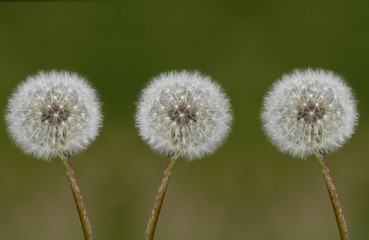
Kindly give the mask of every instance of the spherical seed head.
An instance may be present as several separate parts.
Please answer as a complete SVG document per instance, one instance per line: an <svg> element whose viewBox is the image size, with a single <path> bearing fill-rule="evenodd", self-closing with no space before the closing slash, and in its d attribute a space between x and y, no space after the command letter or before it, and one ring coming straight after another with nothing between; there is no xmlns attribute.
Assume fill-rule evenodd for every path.
<svg viewBox="0 0 369 240"><path fill-rule="evenodd" d="M275 146L276 145L282 152L287 152L296 157L305 158L313 155L326 154L337 149L343 145L346 140L350 138L357 123L358 115L356 108L356 104L350 87L346 85L342 78L330 71L320 69L314 70L311 69L301 70L296 69L290 74L285 75L273 85L271 90L264 99L263 110L261 115L265 132Z"/></svg>
<svg viewBox="0 0 369 240"><path fill-rule="evenodd" d="M232 117L229 100L223 92L219 85L215 83L207 76L203 76L197 72L192 72L182 71L180 72L172 71L153 78L146 88L142 92L140 99L137 105L136 124L143 139L154 149L162 153L172 156L181 157L192 160L214 152L222 143L229 133Z"/></svg>
<svg viewBox="0 0 369 240"><path fill-rule="evenodd" d="M75 73L51 71L52 72L40 72L36 75L27 77L26 81L20 84L9 100L6 116L6 121L9 134L16 144L27 154L31 154L37 158L47 160L64 155L70 155L79 152L87 147L95 138L101 125L102 119L101 108L94 89L87 83L85 79Z"/></svg>

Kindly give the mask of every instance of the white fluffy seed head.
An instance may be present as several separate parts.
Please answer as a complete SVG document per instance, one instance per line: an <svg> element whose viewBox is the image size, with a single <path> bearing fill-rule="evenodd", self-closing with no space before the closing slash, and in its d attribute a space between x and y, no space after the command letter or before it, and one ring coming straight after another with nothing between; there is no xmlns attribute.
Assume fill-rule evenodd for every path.
<svg viewBox="0 0 369 240"><path fill-rule="evenodd" d="M311 69L301 70L296 69L291 73L284 76L274 84L272 88L265 97L261 116L265 133L269 137L273 144L283 152L287 152L293 156L301 158L322 154L324 155L341 147L346 140L350 138L357 123L358 115L356 108L356 104L350 87L346 85L343 79L339 76L330 71L320 69L314 70Z"/></svg>
<svg viewBox="0 0 369 240"><path fill-rule="evenodd" d="M204 155L213 153L222 143L229 133L232 117L229 100L223 92L220 86L212 81L209 76L203 76L198 72L177 71L172 71L153 78L146 88L142 92L140 99L137 105L136 124L142 137L151 147L159 152L170 156L181 157L190 160L203 157Z"/></svg>
<svg viewBox="0 0 369 240"><path fill-rule="evenodd" d="M70 155L79 152L87 147L96 137L102 121L101 106L97 98L95 90L87 83L85 79L75 73L51 71L52 72L40 72L33 76L28 76L25 82L20 84L9 100L6 116L7 127L9 134L16 144L27 154L31 154L37 158L48 160L65 155Z"/></svg>

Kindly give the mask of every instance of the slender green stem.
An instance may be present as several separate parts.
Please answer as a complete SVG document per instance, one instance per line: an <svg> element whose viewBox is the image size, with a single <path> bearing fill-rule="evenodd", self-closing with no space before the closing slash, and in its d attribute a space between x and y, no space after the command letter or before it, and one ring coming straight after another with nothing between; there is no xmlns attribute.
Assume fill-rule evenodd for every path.
<svg viewBox="0 0 369 240"><path fill-rule="evenodd" d="M171 176L176 159L174 156L172 156L166 169L160 186L158 190L154 204L149 221L147 226L145 240L151 240L153 239L157 223L161 208L164 198L169 181Z"/></svg>
<svg viewBox="0 0 369 240"><path fill-rule="evenodd" d="M347 240L349 239L347 226L345 220L342 209L340 203L338 199L338 194L337 196L336 190L331 177L329 173L329 170L326 164L322 155L318 157L319 162L326 184L330 197L333 208L335 215L341 238L341 240Z"/></svg>
<svg viewBox="0 0 369 240"><path fill-rule="evenodd" d="M66 171L71 188L77 208L82 227L85 239L86 240L93 240L93 237L91 228L90 224L84 204L82 198L79 188L77 184L75 176L68 159L65 155L62 159L63 164Z"/></svg>

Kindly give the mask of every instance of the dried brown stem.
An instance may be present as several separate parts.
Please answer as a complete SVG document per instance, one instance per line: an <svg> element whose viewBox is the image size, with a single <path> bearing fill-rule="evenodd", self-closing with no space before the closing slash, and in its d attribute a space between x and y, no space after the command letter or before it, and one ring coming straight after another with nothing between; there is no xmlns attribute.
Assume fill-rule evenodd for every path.
<svg viewBox="0 0 369 240"><path fill-rule="evenodd" d="M325 181L330 197L333 208L335 215L341 238L341 240L347 240L349 239L347 226L345 220L343 213L334 184L329 173L329 170L326 164L322 155L318 158L319 162Z"/></svg>
<svg viewBox="0 0 369 240"><path fill-rule="evenodd" d="M75 176L68 159L65 155L62 159L63 164L66 171L71 188L77 208L82 227L85 239L86 240L93 240L93 237L91 228L90 224L84 204L82 198L79 188L77 184Z"/></svg>
<svg viewBox="0 0 369 240"><path fill-rule="evenodd" d="M153 239L157 223L161 208L164 198L169 181L171 176L176 159L174 156L172 156L166 169L160 186L158 190L154 204L149 221L147 226L145 240L151 240Z"/></svg>

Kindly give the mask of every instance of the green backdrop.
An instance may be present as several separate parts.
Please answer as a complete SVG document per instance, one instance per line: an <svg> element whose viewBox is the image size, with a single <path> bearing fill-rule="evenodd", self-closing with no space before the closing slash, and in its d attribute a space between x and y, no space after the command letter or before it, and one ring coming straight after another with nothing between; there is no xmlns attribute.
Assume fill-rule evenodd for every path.
<svg viewBox="0 0 369 240"><path fill-rule="evenodd" d="M284 240L338 239L339 235L325 185L316 159L300 160L279 152L264 136L259 117L263 97L274 81L295 68L326 68L341 74L355 91L360 115L359 124L353 137L338 151L328 156L327 161L341 201L352 239L369 239L369 159L368 154L369 120L369 1L209 1L188 0L183 1L67 2L7 2L0 2L0 113L4 113L8 99L18 83L40 70L63 69L76 72L86 77L97 90L103 103L104 125L98 138L86 151L71 159L74 170L81 189L96 239L143 239L154 199L168 160L152 151L139 137L134 123L135 105L140 91L150 78L162 72L176 69L198 70L213 77L225 90L230 97L234 114L232 132L226 142L215 154L194 162L178 161L169 186L157 227L156 239L167 240L214 240L237 239ZM44 162L23 154L10 140L3 120L0 126L0 239L19 240L66 240L83 239L78 217L64 169L60 161Z"/></svg>

